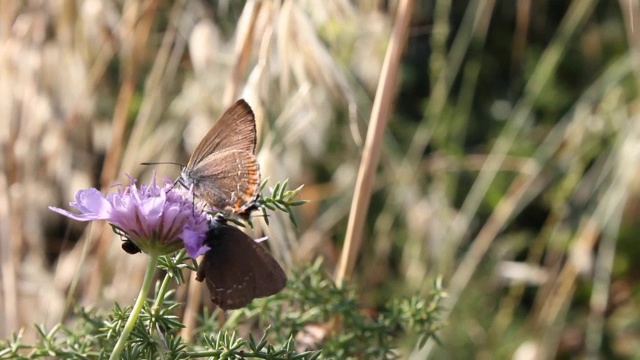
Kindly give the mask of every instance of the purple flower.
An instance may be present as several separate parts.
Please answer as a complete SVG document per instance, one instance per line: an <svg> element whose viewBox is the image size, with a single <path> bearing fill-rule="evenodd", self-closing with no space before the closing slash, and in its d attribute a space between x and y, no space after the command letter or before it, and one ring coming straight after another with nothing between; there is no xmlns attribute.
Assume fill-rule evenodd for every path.
<svg viewBox="0 0 640 360"><path fill-rule="evenodd" d="M129 186L118 185L118 191L105 196L95 188L81 190L76 193L76 201L69 204L80 211L79 215L59 208L48 207L53 211L79 221L105 220L124 232L127 238L140 248L144 253L154 253L158 255L171 253L183 247L187 250L190 257L195 258L210 249L204 242L209 225L210 217L198 204L194 204L191 194L183 190L174 188L173 184L167 181L162 188L156 184L155 172L149 185L142 184L138 189L135 179L129 177L130 182Z"/></svg>

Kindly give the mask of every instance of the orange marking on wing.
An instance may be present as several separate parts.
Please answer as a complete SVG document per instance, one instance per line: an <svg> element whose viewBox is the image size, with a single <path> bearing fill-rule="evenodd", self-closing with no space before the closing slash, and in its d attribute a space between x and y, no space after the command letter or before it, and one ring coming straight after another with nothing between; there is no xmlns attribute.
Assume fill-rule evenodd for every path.
<svg viewBox="0 0 640 360"><path fill-rule="evenodd" d="M234 203L233 210L236 211L237 211L241 209L243 203L245 202L244 199L239 199Z"/></svg>

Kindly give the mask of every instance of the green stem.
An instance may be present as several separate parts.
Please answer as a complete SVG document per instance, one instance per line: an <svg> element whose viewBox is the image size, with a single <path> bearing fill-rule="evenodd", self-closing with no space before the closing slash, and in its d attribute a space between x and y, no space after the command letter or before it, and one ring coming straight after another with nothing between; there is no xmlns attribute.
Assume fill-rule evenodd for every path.
<svg viewBox="0 0 640 360"><path fill-rule="evenodd" d="M171 276L167 273L164 278L162 283L156 295L156 298L153 305L151 309L153 316L151 316L149 330L154 332L155 328L155 320L157 316L161 303L164 298L170 282Z"/></svg>
<svg viewBox="0 0 640 360"><path fill-rule="evenodd" d="M142 285L138 296L123 330L117 342L109 359L112 360L119 359L130 334L134 327L138 317L139 316L149 290L153 282L153 279L158 261L159 256L154 254L148 254L149 258Z"/></svg>

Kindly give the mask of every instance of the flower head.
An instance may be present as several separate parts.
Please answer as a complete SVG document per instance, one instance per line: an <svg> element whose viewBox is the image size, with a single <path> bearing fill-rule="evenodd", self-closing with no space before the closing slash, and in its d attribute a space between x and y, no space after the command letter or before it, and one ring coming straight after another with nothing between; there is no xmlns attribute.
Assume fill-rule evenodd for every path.
<svg viewBox="0 0 640 360"><path fill-rule="evenodd" d="M161 187L157 185L154 173L151 183L142 185L138 188L136 180L130 177L130 186L118 185L118 190L105 196L95 188L83 189L76 193L76 201L69 204L80 211L79 215L56 207L48 207L53 211L79 221L105 220L126 234L127 239L131 241L145 253L167 254L185 247L190 257L194 258L206 252L209 248L204 242L209 225L210 216L204 212L193 201L192 194L180 189L176 189L171 182L167 182Z"/></svg>

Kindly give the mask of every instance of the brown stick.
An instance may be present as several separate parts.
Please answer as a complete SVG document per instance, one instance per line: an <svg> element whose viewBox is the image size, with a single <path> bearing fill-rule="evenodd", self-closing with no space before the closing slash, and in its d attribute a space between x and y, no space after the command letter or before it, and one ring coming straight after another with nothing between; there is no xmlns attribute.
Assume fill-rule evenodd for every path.
<svg viewBox="0 0 640 360"><path fill-rule="evenodd" d="M409 24L414 3L414 0L401 0L399 4L396 20L392 32L389 45L385 57L375 97L362 159L359 170L346 233L345 242L336 274L336 281L339 285L352 274L360 247L364 223L367 214L376 171L379 161L383 137L394 96L401 56L406 42Z"/></svg>

